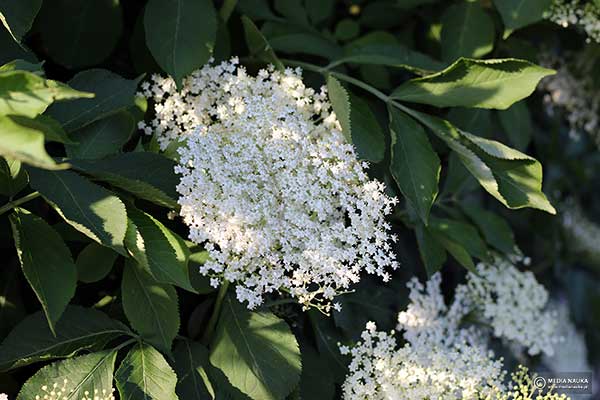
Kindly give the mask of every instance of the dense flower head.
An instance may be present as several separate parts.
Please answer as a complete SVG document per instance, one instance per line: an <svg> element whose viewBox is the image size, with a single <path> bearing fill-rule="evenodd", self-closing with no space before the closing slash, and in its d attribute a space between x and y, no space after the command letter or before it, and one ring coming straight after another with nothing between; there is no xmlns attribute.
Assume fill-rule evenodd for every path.
<svg viewBox="0 0 600 400"><path fill-rule="evenodd" d="M389 270L398 267L389 242L395 240L384 217L391 211L395 201L384 194L384 184L369 179L365 171L367 166L358 160L353 147L345 141L339 124L330 106L325 87L318 92L304 85L299 70L275 71L273 67L259 71L256 77L250 75L233 59L220 65L203 67L184 80L182 89L178 93L171 78L153 77L153 83L144 87L144 94L155 101L156 119L142 129L156 133L162 149L178 139L180 161L176 171L182 177L177 189L180 195L181 215L190 229L189 239L196 243L204 244L211 258L202 266L201 272L212 277L213 286L224 280L237 283L237 297L251 308L261 304L265 293L277 291L288 292L305 306L314 305L328 312L335 295L348 289L364 271L389 279Z"/></svg>
<svg viewBox="0 0 600 400"><path fill-rule="evenodd" d="M549 10L545 14L545 18L563 27L576 26L584 31L588 37L588 41L600 42L600 10L594 1L568 0L553 0Z"/></svg>
<svg viewBox="0 0 600 400"><path fill-rule="evenodd" d="M442 400L459 399L479 399L483 396L490 396L502 390L504 373L501 360L493 360L493 354L484 347L459 341L451 344L432 343L427 347L409 342L402 347L398 346L394 333L378 332L374 323L369 323L361 336L361 341L351 349L344 349L353 357L349 367L349 373L343 385L344 400L356 400L373 399L377 400L400 399L438 399Z"/></svg>
<svg viewBox="0 0 600 400"><path fill-rule="evenodd" d="M447 306L441 288L441 275L437 273L424 285L414 278L408 283L410 304L398 316L397 331L401 333L405 345L399 346L394 332L378 332L374 323L368 323L359 343L352 347L340 346L342 353L351 355L350 371L343 386L345 400L375 399L519 399L519 393L509 391L503 384L504 372L501 359L496 359L488 347L491 336L506 340L509 344L527 348L532 355L541 352L551 355L558 340L556 315L546 310L548 294L531 273L518 270L512 263L521 256L512 261L497 257L492 264L478 264L476 273L468 273L466 284L457 285L452 302ZM474 318L480 319L478 324L467 323Z"/></svg>
<svg viewBox="0 0 600 400"><path fill-rule="evenodd" d="M531 271L520 271L510 261L497 258L493 264L480 263L477 267L477 274L470 273L468 277L467 288L468 295L483 321L491 326L495 337L507 340L527 348L530 355L535 355L541 352L551 356L554 352L554 347L561 340L557 333L557 315L550 310L546 310L548 301L548 292L536 279Z"/></svg>
<svg viewBox="0 0 600 400"><path fill-rule="evenodd" d="M0 400L8 400L8 396L4 393L0 393Z"/></svg>

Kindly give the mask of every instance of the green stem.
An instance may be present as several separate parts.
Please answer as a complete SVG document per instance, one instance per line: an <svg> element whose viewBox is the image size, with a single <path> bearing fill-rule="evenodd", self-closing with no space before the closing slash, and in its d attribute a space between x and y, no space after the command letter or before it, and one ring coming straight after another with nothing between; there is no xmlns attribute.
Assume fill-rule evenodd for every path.
<svg viewBox="0 0 600 400"><path fill-rule="evenodd" d="M40 196L41 195L40 193L36 191L29 194L13 201L10 201L0 208L0 215L1 215L24 203L34 199Z"/></svg>
<svg viewBox="0 0 600 400"><path fill-rule="evenodd" d="M216 300L214 308L206 329L201 340L201 343L208 345L216 326L217 322L219 318L222 305L225 296L229 285L228 281L225 279L219 289Z"/></svg>

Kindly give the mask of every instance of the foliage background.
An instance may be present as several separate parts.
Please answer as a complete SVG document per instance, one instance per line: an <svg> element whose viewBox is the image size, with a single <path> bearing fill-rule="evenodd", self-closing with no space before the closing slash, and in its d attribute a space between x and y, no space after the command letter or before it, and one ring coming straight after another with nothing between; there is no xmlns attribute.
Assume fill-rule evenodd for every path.
<svg viewBox="0 0 600 400"><path fill-rule="evenodd" d="M395 145L385 104L364 90L348 85L352 107L370 111L364 121L351 113L352 138L361 156L372 161L371 175L384 181L401 202L391 219L399 239L396 250L402 265L389 284L365 277L354 292L340 298L344 310L328 318L314 310L306 313L285 299L272 298L260 312L248 312L232 298L220 299L194 267L205 259L205 252L186 241L186 227L167 213L177 205L172 160L159 153L156 141L136 130L137 122L144 119L148 104L134 96L138 83L153 73L170 73L178 80L213 57L220 61L237 54L251 71L278 57L321 66L350 75L387 94L423 69L439 70L460 57L483 58L513 57L538 63L540 50L563 54L586 50L592 59L593 76L598 77L597 45L587 43L577 30L564 29L541 18L548 1L470 1L402 0L352 1L316 0L239 1L145 0L1 0L0 7L7 28L0 29L0 65L20 60L3 68L0 95L33 87L32 78L15 90L10 70L26 70L96 96L55 103L35 123L31 120L46 109L33 110L34 99L26 98L25 120L12 119L4 96L0 102L0 149L7 161L0 160L0 203L10 205L0 216L0 340L17 330L0 348L0 391L13 396L48 360L96 351L56 370L41 370L21 399L68 371L72 379L110 386L111 364L116 358L118 390L139 399L139 356L144 355L158 386L145 393L155 399L188 398L280 398L329 399L338 396L346 362L337 351L337 344L355 341L369 319L385 330L394 328L397 313L407 302L405 283L412 276L423 277L441 267L448 290L464 277L464 268L490 249L510 254L515 243L532 261L530 268L555 297L568 300L576 325L584 332L591 366L600 367L600 239L594 226L583 232L586 242L563 227L561 215L577 205L591 224L600 219L598 195L600 156L593 140L584 134L574 141L561 113L548 114L541 91L505 110L419 105L413 108L442 117L472 133L505 143L538 159L544 167L544 192L559 212L556 216L529 208L509 210L478 186L439 137L428 136L441 161L440 193L431 208L431 218L459 221L448 234L467 255L461 262L446 256L443 247L425 248L427 231L421 220L429 213L415 208L400 194L400 167L390 150ZM223 312L213 337L205 336L215 302L223 301ZM374 45L364 61L338 62L358 47ZM38 146L20 158L42 169L14 163L15 154L22 156L25 134ZM43 194L21 205L30 212L14 210L8 202L35 191ZM235 342L245 335L263 359L257 361ZM326 82L321 74L306 70L305 79L316 87ZM33 260L30 272L21 267L15 246ZM91 378L75 374L93 365L105 368ZM79 337L73 346L57 343L61 335ZM71 172L59 170L61 157L70 158ZM242 320L243 331L231 332L232 318ZM78 97L65 87L52 96ZM142 235L146 247L137 246L131 235ZM53 347L47 354L35 350L51 342ZM50 333L40 302L58 339ZM255 23L270 45L266 50ZM266 336L256 333L258 328L273 332ZM236 365L227 364L235 349ZM508 365L518 362L505 353ZM417 158L418 163L436 162Z"/></svg>

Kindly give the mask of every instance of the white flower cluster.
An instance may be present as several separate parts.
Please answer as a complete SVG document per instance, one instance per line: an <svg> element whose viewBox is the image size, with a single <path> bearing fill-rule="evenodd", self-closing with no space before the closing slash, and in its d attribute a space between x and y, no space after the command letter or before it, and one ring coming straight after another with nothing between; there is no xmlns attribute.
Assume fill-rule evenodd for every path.
<svg viewBox="0 0 600 400"><path fill-rule="evenodd" d="M482 399L511 398L503 384L505 373L501 359L496 359L487 346L491 335L528 347L531 355L543 351L547 354L553 354L552 345L556 343L556 319L550 320L551 314L542 310L547 302L547 293L529 272L520 272L510 262L497 259L494 265L479 264L478 275L470 273L465 284L457 286L452 304L447 307L440 287L441 275L436 273L424 286L415 278L408 283L410 303L405 311L399 313L397 331L401 332L406 344L399 348L394 332L378 332L374 323L368 323L359 343L351 348L340 346L341 353L352 355L349 372L343 386L345 400L381 399ZM465 325L465 319L480 314L492 330L476 325Z"/></svg>
<svg viewBox="0 0 600 400"><path fill-rule="evenodd" d="M600 135L598 131L600 127L600 93L595 87L593 77L582 63L569 62L571 57L560 58L547 53L540 56L540 62L543 66L556 69L557 73L543 79L540 83L539 89L548 92L543 99L551 116L557 109L565 112L570 128L570 136L576 140L579 136L579 131L584 131L595 141L597 146L600 147Z"/></svg>
<svg viewBox="0 0 600 400"><path fill-rule="evenodd" d="M35 396L35 400L60 400L73 399L73 390L68 391L68 379L63 379L62 386L57 383L53 383L50 387L46 385L42 386L40 394ZM79 400L115 400L114 393L114 388L109 390L104 389L102 390L95 389L93 394L87 391L84 392L84 396ZM0 400L3 400L1 396Z"/></svg>
<svg viewBox="0 0 600 400"><path fill-rule="evenodd" d="M563 232L569 251L580 256L585 261L596 265L600 265L600 249L598 245L600 242L600 226L591 220L586 216L578 203L573 199L568 199L562 209L561 225Z"/></svg>
<svg viewBox="0 0 600 400"><path fill-rule="evenodd" d="M572 26L576 26L584 31L588 37L588 41L600 42L600 10L594 1L568 0L553 0L549 10L545 14L545 18L565 28Z"/></svg>
<svg viewBox="0 0 600 400"><path fill-rule="evenodd" d="M502 381L504 376L501 361L493 359L493 354L484 347L462 342L457 342L450 346L431 343L431 347L414 346L409 342L399 349L393 332L378 332L374 323L369 323L361 336L362 341L351 349L344 349L353 357L349 369L350 373L343 384L344 400L433 399L448 400L453 399L474 400L503 391Z"/></svg>
<svg viewBox="0 0 600 400"><path fill-rule="evenodd" d="M556 350L553 356L548 356L544 355L542 359L544 365L554 372L575 371L591 371L592 369L587 359L587 348L583 334L579 332L574 324L571 320L567 301L558 302L553 300L551 306L557 310L558 332L563 339L560 346L556 346Z"/></svg>
<svg viewBox="0 0 600 400"><path fill-rule="evenodd" d="M9 400L8 397L9 396L3 393L0 393L0 400Z"/></svg>
<svg viewBox="0 0 600 400"><path fill-rule="evenodd" d="M497 259L493 265L481 264L477 266L478 275L470 273L468 277L467 292L476 310L480 313L483 320L491 326L495 337L504 339L525 347L530 355L535 355L541 352L551 356L554 352L555 345L561 340L557 333L557 314L550 311L544 311L548 302L548 293L544 287L538 283L532 272L518 270L510 261Z"/></svg>
<svg viewBox="0 0 600 400"><path fill-rule="evenodd" d="M190 229L190 241L205 245L211 259L202 266L201 272L212 277L211 283L216 286L224 280L237 283L237 297L252 309L262 303L264 293L278 291L288 292L305 306L316 306L328 313L335 295L347 290L351 284L358 282L362 271L390 279L388 270L398 267L390 243L395 239L385 218L397 200L384 195L384 185L368 178L365 163L359 162L352 146L345 141L339 123L331 109L325 88L317 92L304 86L299 70L274 71L273 67L259 71L256 77L251 76L234 59L216 66L205 66L184 80L182 90L178 93L171 79L153 77L153 83L143 87L144 94L155 101L156 118L144 130L155 133L163 150L174 140L184 139L179 145L180 162L176 170L182 177L177 189L180 195L181 215Z"/></svg>

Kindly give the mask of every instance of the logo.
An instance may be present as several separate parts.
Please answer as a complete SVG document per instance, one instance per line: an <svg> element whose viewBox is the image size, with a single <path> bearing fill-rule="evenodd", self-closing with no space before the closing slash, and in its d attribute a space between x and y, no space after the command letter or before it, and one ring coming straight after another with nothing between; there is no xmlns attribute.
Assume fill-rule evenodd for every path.
<svg viewBox="0 0 600 400"><path fill-rule="evenodd" d="M534 378L533 383L536 389L537 388L539 390L544 389L546 386L547 382L545 378L541 376L538 376Z"/></svg>

